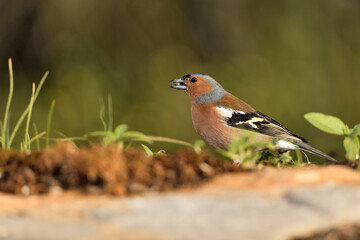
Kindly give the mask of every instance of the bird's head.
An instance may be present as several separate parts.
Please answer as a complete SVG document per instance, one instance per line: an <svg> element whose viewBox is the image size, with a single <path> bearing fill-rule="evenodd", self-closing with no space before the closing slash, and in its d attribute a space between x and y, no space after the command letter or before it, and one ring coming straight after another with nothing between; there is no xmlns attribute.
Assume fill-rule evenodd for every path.
<svg viewBox="0 0 360 240"><path fill-rule="evenodd" d="M211 103L219 101L225 94L226 92L222 86L215 80L211 77L207 75L201 74L188 74L180 78L169 81L173 83L172 88L180 90L184 90L188 95L192 101L194 101L199 104L206 103Z"/></svg>

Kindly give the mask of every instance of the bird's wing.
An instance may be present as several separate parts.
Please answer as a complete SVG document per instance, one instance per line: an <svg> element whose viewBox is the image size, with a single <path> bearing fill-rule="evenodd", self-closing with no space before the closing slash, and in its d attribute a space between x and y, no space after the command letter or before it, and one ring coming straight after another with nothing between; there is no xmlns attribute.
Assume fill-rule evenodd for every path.
<svg viewBox="0 0 360 240"><path fill-rule="evenodd" d="M271 136L275 137L299 140L304 142L308 142L306 140L292 133L286 128L276 121L269 117L259 112L250 112L238 111L228 108L221 106L217 106L217 108L220 112L224 118L226 124L232 127L241 128L257 132L262 134Z"/></svg>

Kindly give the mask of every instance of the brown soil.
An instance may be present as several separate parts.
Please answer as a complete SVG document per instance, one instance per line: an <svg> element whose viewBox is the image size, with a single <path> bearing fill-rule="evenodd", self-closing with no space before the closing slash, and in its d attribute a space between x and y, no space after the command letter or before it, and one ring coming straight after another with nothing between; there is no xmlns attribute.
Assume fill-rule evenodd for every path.
<svg viewBox="0 0 360 240"><path fill-rule="evenodd" d="M192 194L196 192L198 194L203 194L207 192L215 192L220 190L232 190L236 191L243 190L260 191L264 194L275 189L281 189L276 193L282 196L283 190L313 186L326 183L330 183L342 185L356 186L360 186L360 175L356 172L347 167L341 166L309 166L311 167L291 168L275 168L271 167L265 168L260 171L248 171L244 172L219 174L213 178L209 177L200 181L177 186L184 186L173 191L178 194ZM19 212L24 213L31 211L39 211L52 203L58 206L53 209L55 213L46 208L43 213L47 216L56 216L58 212L77 212L75 208L84 205L88 206L108 205L108 200L115 198L110 195L92 195L88 194L84 195L78 188L74 187L72 191L67 191L60 194L56 191L51 194L34 195L26 198L20 195L15 195L0 193L0 213L9 213L18 214ZM80 190L90 191L91 187L81 187ZM152 189L149 186L145 191ZM100 186L95 187L100 189ZM197 188L192 187L197 185ZM211 179L211 181L206 180Z"/></svg>
<svg viewBox="0 0 360 240"><path fill-rule="evenodd" d="M148 156L142 151L134 149L121 150L115 146L104 147L98 146L77 149L69 143L62 143L43 151L33 151L28 153L11 150L0 150L0 191L5 192L25 195L47 193L55 189L79 189L85 192L96 193L107 193L117 195L146 192L152 190L163 191L177 188L183 186L195 186L212 178L220 173L242 170L240 168L228 162L221 161L211 156L206 152L199 154L190 149L179 151L172 155L165 154L152 157Z"/></svg>

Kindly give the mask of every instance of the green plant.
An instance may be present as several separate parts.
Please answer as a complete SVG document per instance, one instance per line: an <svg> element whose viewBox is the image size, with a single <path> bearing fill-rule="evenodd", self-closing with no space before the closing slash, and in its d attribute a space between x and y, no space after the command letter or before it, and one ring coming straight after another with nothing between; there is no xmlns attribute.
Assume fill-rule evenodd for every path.
<svg viewBox="0 0 360 240"><path fill-rule="evenodd" d="M266 148L270 149L274 149L273 144L263 141L255 141L255 136L252 132L247 132L241 138L233 135L233 142L229 145L227 150L218 150L222 155L234 161L234 163L240 164L246 168L250 168L255 167L257 163L258 163L262 156L261 152Z"/></svg>
<svg viewBox="0 0 360 240"><path fill-rule="evenodd" d="M137 131L127 131L128 127L125 123L117 126L113 132L113 119L112 102L112 98L110 94L108 96L107 108L104 102L101 98L100 101L100 115L99 113L100 120L103 126L103 130L90 132L84 135L84 137L80 140L86 139L91 140L92 137L100 137L103 145L105 146L111 143L117 143L120 147L124 147L124 143L129 143L130 146L134 142L144 142L150 144L154 142L163 142L176 144L185 146L193 148L195 152L199 154L202 148L205 144L202 140L195 141L194 145L184 141L166 137L159 136L155 136L147 135L141 132ZM155 153L147 146L143 144L141 144L142 147L147 154L152 156L158 154L164 153L166 151L161 150Z"/></svg>
<svg viewBox="0 0 360 240"><path fill-rule="evenodd" d="M147 146L143 144L141 144L141 145L145 152L148 156L155 156L163 154L167 153L166 152L165 150L160 150L156 152L154 152Z"/></svg>
<svg viewBox="0 0 360 240"><path fill-rule="evenodd" d="M202 140L196 140L192 145L192 147L197 154L200 154L202 152L202 148L206 147L205 146L205 142Z"/></svg>
<svg viewBox="0 0 360 240"><path fill-rule="evenodd" d="M103 126L103 131L96 131L90 132L84 135L84 138L90 141L92 137L100 137L103 146L106 146L112 143L116 143L120 148L124 147L124 143L127 142L140 141L149 143L153 142L149 137L142 133L137 131L127 131L128 127L126 124L121 124L116 127L113 132L113 119L112 102L112 98L110 94L108 95L107 114L107 122L106 119L106 114L104 101L100 98L100 115L99 113L100 120Z"/></svg>
<svg viewBox="0 0 360 240"><path fill-rule="evenodd" d="M106 146L111 143L117 143L119 147L123 147L125 142L140 141L150 143L152 143L152 141L149 137L142 133L137 131L127 131L128 127L126 124L122 124L118 126L117 126L114 131L106 130L108 131L96 131L88 133L84 135L84 138L89 139L92 137L101 137L103 146Z"/></svg>
<svg viewBox="0 0 360 240"><path fill-rule="evenodd" d="M359 145L360 127L360 123L356 125L352 128L349 128L348 125L344 124L343 121L336 117L319 113L311 112L313 113L308 113L304 116L306 120L319 129L327 133L338 135L342 135L345 136L343 143L346 153L347 159L354 161L359 159L360 143Z"/></svg>
<svg viewBox="0 0 360 240"><path fill-rule="evenodd" d="M36 83L33 83L32 90L32 94L30 99L29 110L27 116L27 118L25 130L25 134L23 142L21 145L21 150L24 150L29 151L30 149L30 139L29 130L31 117L34 103L35 84Z"/></svg>
<svg viewBox="0 0 360 240"><path fill-rule="evenodd" d="M8 139L9 133L9 122L8 124L10 108L13 94L13 75L12 62L11 57L8 61L9 73L10 82L9 93L5 111L4 118L2 125L2 131L1 136L2 146L3 148L7 148L9 147L7 139Z"/></svg>
<svg viewBox="0 0 360 240"><path fill-rule="evenodd" d="M41 147L39 139L46 139L45 147L48 148L50 141L70 141L76 146L75 141L87 141L91 142L92 137L100 137L101 142L105 146L111 143L116 143L122 148L126 142L130 144L133 142L140 141L150 144L154 141L173 143L191 147L199 154L204 144L202 141L196 141L193 145L189 143L180 140L157 136L149 136L137 131L128 131L126 124L118 125L113 131L113 121L112 100L111 95L108 95L107 108L107 117L106 114L106 108L103 100L100 101L100 120L103 126L103 130L91 132L86 134L82 137L67 137L64 133L58 132L62 138L51 138L50 135L52 118L55 105L55 101L52 102L50 108L47 119L47 131L39 132L35 122L33 125L35 136L30 137L30 127L33 109L34 105L42 87L49 73L45 72L37 87L33 83L29 106L28 105L17 121L13 129L10 128L10 112L14 89L14 81L12 64L12 60L10 58L8 62L10 81L9 93L7 101L3 121L0 120L0 146L3 148L9 148L11 147L20 127L26 118L24 137L20 144L20 150L30 151L32 144L35 140L38 151ZM154 155L154 153L147 146L142 145L147 154ZM165 151L160 150L156 154L160 154Z"/></svg>
<svg viewBox="0 0 360 240"><path fill-rule="evenodd" d="M172 143L185 146L187 147L191 147L196 152L194 153L200 154L205 145L205 142L202 140L197 140L192 144L191 144L187 142L175 139L157 136L151 136L147 135L150 139L154 141L163 142ZM143 144L141 144L141 145L145 152L148 156L153 156L160 155L166 153L166 151L164 150L160 150L156 152L154 152L147 146Z"/></svg>
<svg viewBox="0 0 360 240"><path fill-rule="evenodd" d="M229 145L227 150L218 150L222 155L230 159L235 163L240 164L245 168L252 168L256 166L261 166L265 164L278 166L293 165L298 165L302 164L301 150L296 151L297 156L297 160L293 159L289 152L287 152L280 154L277 151L274 144L272 142L261 140L256 139L256 134L247 130L242 137L233 136L233 142Z"/></svg>
<svg viewBox="0 0 360 240"><path fill-rule="evenodd" d="M36 138L34 140L33 138L33 142L35 140L37 148L37 150L40 150L41 148L40 142L40 138L46 134L46 132L44 131L40 133L39 134L37 126L34 122L33 124L34 132ZM32 142L32 140L29 141Z"/></svg>
<svg viewBox="0 0 360 240"><path fill-rule="evenodd" d="M200 153L204 144L203 140L198 140L193 144L183 141L175 139L159 136L150 136L138 131L128 131L128 126L125 124L120 124L113 131L113 122L112 99L111 95L108 95L107 107L102 99L100 99L100 106L99 117L103 127L103 130L99 131L94 131L87 133L82 137L67 137L64 133L57 131L57 133L62 137L58 138L50 138L50 129L53 110L55 102L53 101L49 111L47 125L47 137L45 138L47 143L45 147L48 147L48 141L67 141L72 143L76 148L77 146L75 142L80 141L87 142L91 143L100 141L103 146L106 146L110 144L116 144L122 148L130 146L135 142L144 142L148 144L152 144L154 142L164 142L177 144L193 148L195 152ZM165 152L164 149L154 153L148 146L141 144L146 154L151 156L161 154ZM35 128L36 132L38 130Z"/></svg>
<svg viewBox="0 0 360 240"><path fill-rule="evenodd" d="M11 57L8 61L10 81L9 95L7 101L3 121L0 121L0 140L2 148L10 148L19 129L21 125L24 121L26 116L27 118L25 129L24 139L21 143L21 150L30 150L30 146L32 142L38 139L45 134L43 132L34 136L34 137L30 138L29 129L32 112L33 106L46 79L48 75L48 72L45 73L39 83L37 89L34 82L33 84L32 93L29 104L20 117L16 123L14 128L11 131L9 117L14 88L14 83L12 63Z"/></svg>

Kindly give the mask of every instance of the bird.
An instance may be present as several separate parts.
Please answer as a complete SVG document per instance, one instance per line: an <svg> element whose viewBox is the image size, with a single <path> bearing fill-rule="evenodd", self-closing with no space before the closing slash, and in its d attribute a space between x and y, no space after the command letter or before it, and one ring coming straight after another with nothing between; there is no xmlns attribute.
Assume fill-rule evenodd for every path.
<svg viewBox="0 0 360 240"><path fill-rule="evenodd" d="M251 131L255 133L256 139L274 142L276 150L283 151L295 150L298 148L303 151L316 155L331 161L338 162L334 158L309 145L305 139L291 132L285 127L275 120L256 110L248 104L225 90L216 80L208 75L202 74L187 74L182 77L169 81L172 83L171 88L185 91L190 100L192 121L195 129L199 136L206 142L216 148L225 149L233 142L235 136L243 137L244 131Z"/></svg>

